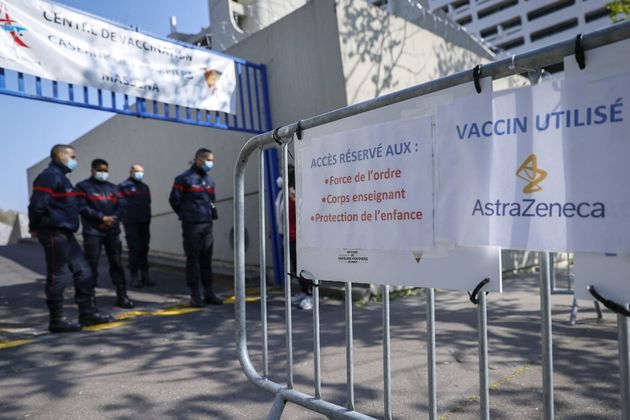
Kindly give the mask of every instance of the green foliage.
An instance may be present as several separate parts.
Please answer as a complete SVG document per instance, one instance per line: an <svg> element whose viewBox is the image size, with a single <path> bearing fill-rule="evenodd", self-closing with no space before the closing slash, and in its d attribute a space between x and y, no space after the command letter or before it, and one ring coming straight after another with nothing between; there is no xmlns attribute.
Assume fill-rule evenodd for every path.
<svg viewBox="0 0 630 420"><path fill-rule="evenodd" d="M15 220L17 214L16 212L11 210L6 211L0 209L0 223L4 223L8 225L12 226Z"/></svg>
<svg viewBox="0 0 630 420"><path fill-rule="evenodd" d="M607 4L607 8L609 9L610 13L610 19L614 22L625 20L630 18L630 0L616 0Z"/></svg>

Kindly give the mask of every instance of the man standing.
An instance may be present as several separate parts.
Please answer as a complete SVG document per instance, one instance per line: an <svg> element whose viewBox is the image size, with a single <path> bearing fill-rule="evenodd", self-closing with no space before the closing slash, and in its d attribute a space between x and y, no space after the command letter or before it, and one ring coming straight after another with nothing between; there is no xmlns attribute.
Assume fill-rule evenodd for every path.
<svg viewBox="0 0 630 420"><path fill-rule="evenodd" d="M117 186L107 181L109 172L107 160L99 159L94 159L91 165L91 177L77 184L77 190L82 193L80 211L82 223L85 254L90 266L93 286L96 287L98 283L98 266L102 246L104 245L109 263L109 273L112 281L116 288L116 306L123 308L133 308L134 304L129 299L126 292L126 281L121 257L122 251L122 245L119 237L120 233L119 222L124 209L124 200L120 194Z"/></svg>
<svg viewBox="0 0 630 420"><path fill-rule="evenodd" d="M74 147L67 145L56 145L51 150L51 163L35 180L29 206L29 232L44 246L47 273L45 290L46 294L46 302L50 313L49 332L56 333L79 331L81 327L113 321L112 316L100 314L94 304L94 289L91 282L89 268L82 251L74 236L79 226L79 193L74 188L66 175L76 168L77 164ZM63 306L65 283L71 273L75 288L75 300L79 308L79 324L67 321L63 314Z"/></svg>
<svg viewBox="0 0 630 420"><path fill-rule="evenodd" d="M202 148L196 152L194 162L191 168L175 178L169 199L170 205L181 220L182 226L183 245L186 256L186 279L191 295L190 304L194 307L202 307L206 304L220 305L224 302L215 295L213 288L212 258L213 246L213 237L212 232L213 220L217 218L214 205L215 199L215 183L212 177L208 175L214 164L214 155L210 150ZM202 299L200 293L200 282L204 289L204 298Z"/></svg>
<svg viewBox="0 0 630 420"><path fill-rule="evenodd" d="M150 237L151 205L151 198L149 186L142 182L144 175L144 169L142 165L136 163L131 166L129 178L124 181L118 186L126 203L126 210L123 215L123 221L129 254L129 268L131 275L131 287L156 286L149 276L148 269L148 256ZM141 278L137 277L140 269Z"/></svg>

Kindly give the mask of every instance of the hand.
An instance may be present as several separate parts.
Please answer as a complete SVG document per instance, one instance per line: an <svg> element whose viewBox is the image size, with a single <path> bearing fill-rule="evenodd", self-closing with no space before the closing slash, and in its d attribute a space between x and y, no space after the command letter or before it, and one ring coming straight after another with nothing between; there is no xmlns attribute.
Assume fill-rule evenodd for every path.
<svg viewBox="0 0 630 420"><path fill-rule="evenodd" d="M102 220L103 224L107 226L109 228L113 227L116 223L117 221L115 217L111 216L103 216Z"/></svg>
<svg viewBox="0 0 630 420"><path fill-rule="evenodd" d="M103 231L107 231L111 229L113 227L105 223L102 223L98 225L98 229Z"/></svg>
<svg viewBox="0 0 630 420"><path fill-rule="evenodd" d="M38 232L35 230L30 230L29 233L32 239L33 238L37 238L38 236Z"/></svg>

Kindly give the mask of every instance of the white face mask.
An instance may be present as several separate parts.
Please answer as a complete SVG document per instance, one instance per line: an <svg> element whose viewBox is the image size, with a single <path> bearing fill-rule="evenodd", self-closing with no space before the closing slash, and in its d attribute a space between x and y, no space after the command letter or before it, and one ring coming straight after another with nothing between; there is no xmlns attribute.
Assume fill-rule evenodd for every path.
<svg viewBox="0 0 630 420"><path fill-rule="evenodd" d="M108 172L95 172L95 176L94 174L95 179L96 179L103 182L108 180Z"/></svg>

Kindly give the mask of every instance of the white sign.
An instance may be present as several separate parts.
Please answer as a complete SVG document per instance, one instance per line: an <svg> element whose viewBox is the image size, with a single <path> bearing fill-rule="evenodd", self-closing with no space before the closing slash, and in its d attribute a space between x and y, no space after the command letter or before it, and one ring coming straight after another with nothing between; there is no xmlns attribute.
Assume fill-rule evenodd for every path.
<svg viewBox="0 0 630 420"><path fill-rule="evenodd" d="M183 46L152 37L85 15L51 2L35 0L0 0L0 67L31 74L49 79L113 91L167 103L189 107L235 113L235 66L233 60L212 52Z"/></svg>
<svg viewBox="0 0 630 420"><path fill-rule="evenodd" d="M433 247L433 178L431 118L402 121L396 121L340 132L321 138L307 138L295 143L298 172L298 235L302 248L343 248L379 250L424 251Z"/></svg>
<svg viewBox="0 0 630 420"><path fill-rule="evenodd" d="M439 108L436 126L436 152L438 163L438 183L436 217L436 238L467 246L498 246L510 249L599 252L630 252L630 172L627 167L630 154L630 114L627 110L630 90L630 75L594 81L579 78L545 83L531 87L461 98L452 105Z"/></svg>
<svg viewBox="0 0 630 420"><path fill-rule="evenodd" d="M456 247L452 249L439 248L426 253L394 251L387 252L370 250L332 249L317 249L311 248L303 249L298 246L297 254L298 274L304 269L306 278L313 274L317 279L364 283L368 283L464 290L472 291L476 285L487 278L491 281L482 290L497 292L502 292L501 253L499 248L487 247Z"/></svg>
<svg viewBox="0 0 630 420"><path fill-rule="evenodd" d="M575 253L575 263L574 273L575 279L575 294L578 299L593 299L593 296L587 291L587 286L592 285L600 295L621 305L630 304L630 255L614 255L609 256L601 254L579 253Z"/></svg>

